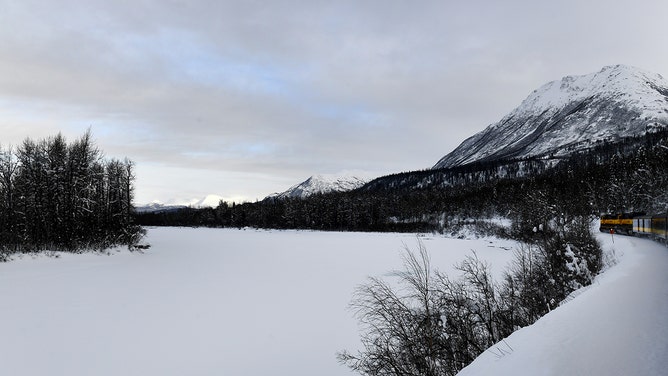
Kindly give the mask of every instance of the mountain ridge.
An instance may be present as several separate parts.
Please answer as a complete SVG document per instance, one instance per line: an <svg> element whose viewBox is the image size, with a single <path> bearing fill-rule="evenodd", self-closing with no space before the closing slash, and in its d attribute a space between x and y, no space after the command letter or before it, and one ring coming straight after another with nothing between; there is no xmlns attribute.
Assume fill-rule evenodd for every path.
<svg viewBox="0 0 668 376"><path fill-rule="evenodd" d="M295 198L304 198L316 194L321 194L333 192L342 192L354 190L366 184L368 180L357 176L349 175L336 175L316 174L302 182L294 185L284 192L269 195L266 199L272 198L276 199Z"/></svg>
<svg viewBox="0 0 668 376"><path fill-rule="evenodd" d="M668 127L668 81L660 75L625 65L605 66L598 72L580 76L567 76L559 80L548 82L532 92L520 105L500 120L462 142L459 146L439 160L431 169L437 169L461 166L473 163L547 156L566 156L573 152L588 148L598 142L616 140Z"/></svg>

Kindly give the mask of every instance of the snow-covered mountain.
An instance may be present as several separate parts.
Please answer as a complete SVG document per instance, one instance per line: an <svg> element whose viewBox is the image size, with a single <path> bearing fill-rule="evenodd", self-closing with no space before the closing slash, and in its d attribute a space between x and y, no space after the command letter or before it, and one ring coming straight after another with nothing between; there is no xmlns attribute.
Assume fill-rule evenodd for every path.
<svg viewBox="0 0 668 376"><path fill-rule="evenodd" d="M622 138L643 134L649 131L668 127L668 81L660 75L624 65L606 66L601 71L583 76L570 76L545 84L530 95L515 109L498 122L466 140L453 151L437 162L433 168L444 168L465 165L469 163L546 156L565 156L573 152L586 149L598 142L607 141L613 142Z"/></svg>
<svg viewBox="0 0 668 376"><path fill-rule="evenodd" d="M139 213L149 213L167 211L179 209L187 207L189 205L172 205L163 203L158 200L156 200L144 205L135 206L135 211Z"/></svg>
<svg viewBox="0 0 668 376"><path fill-rule="evenodd" d="M224 200L225 199L221 196L212 194L210 194L205 197L199 200L192 205L193 207L198 208L203 208L207 207L216 208L221 203L219 202Z"/></svg>
<svg viewBox="0 0 668 376"><path fill-rule="evenodd" d="M154 212L174 210L188 207L197 208L203 208L210 207L214 208L218 206L223 197L218 195L210 194L203 198L186 200L180 199L179 200L175 199L164 202L156 200L148 204L136 207L135 210L140 213L145 212Z"/></svg>
<svg viewBox="0 0 668 376"><path fill-rule="evenodd" d="M270 195L266 198L304 198L312 195L333 192L342 192L354 190L364 185L369 180L355 176L321 175L315 175L302 182L293 186L284 192Z"/></svg>

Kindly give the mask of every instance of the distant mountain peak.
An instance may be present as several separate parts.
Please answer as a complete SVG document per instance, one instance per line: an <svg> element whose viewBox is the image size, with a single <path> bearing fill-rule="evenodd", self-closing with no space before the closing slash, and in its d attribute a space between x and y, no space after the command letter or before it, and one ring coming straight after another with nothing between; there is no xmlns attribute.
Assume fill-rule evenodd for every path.
<svg viewBox="0 0 668 376"><path fill-rule="evenodd" d="M368 179L347 175L332 175L318 174L310 177L304 181L291 187L284 192L271 195L267 198L304 198L316 194L321 194L333 192L341 192L350 191L358 188L366 183Z"/></svg>
<svg viewBox="0 0 668 376"><path fill-rule="evenodd" d="M148 204L135 207L137 212L154 212L175 210L189 207L198 209L207 207L214 208L218 207L219 204L223 197L215 194L210 194L202 198L188 199L171 199L165 202L155 200Z"/></svg>
<svg viewBox="0 0 668 376"><path fill-rule="evenodd" d="M197 208L201 208L210 207L215 208L219 206L220 202L224 200L225 199L221 196L213 194L210 194L205 197L197 201L193 206Z"/></svg>
<svg viewBox="0 0 668 376"><path fill-rule="evenodd" d="M533 91L520 105L498 122L466 140L453 151L437 162L433 168L447 168L479 162L548 156L563 156L576 151L586 149L598 142L613 141L626 137L640 135L652 130L668 127L668 81L660 75L626 65L605 66L598 72L580 76L567 76L559 80L550 82Z"/></svg>

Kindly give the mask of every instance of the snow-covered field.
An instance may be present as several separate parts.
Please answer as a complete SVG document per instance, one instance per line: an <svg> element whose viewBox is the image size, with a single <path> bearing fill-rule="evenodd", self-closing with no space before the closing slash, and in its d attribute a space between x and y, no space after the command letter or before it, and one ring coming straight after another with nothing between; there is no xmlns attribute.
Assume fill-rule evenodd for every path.
<svg viewBox="0 0 668 376"><path fill-rule="evenodd" d="M142 254L124 251L108 256L86 254L74 255L27 257L0 264L0 375L113 375L136 376L195 375L351 375L350 371L336 362L335 353L343 349L354 350L359 347L357 322L347 307L356 286L370 276L379 276L402 267L403 244L416 249L416 235L396 234L274 231L173 228L150 229L148 239L153 248ZM459 240L427 235L421 238L432 256L432 265L445 272L473 250L494 266L493 271L499 274L512 255L513 242L491 239Z"/></svg>
<svg viewBox="0 0 668 376"><path fill-rule="evenodd" d="M351 375L348 370L336 362L335 352L344 349L355 350L359 347L357 322L347 308L355 287L369 276L378 276L400 268L403 244L416 249L416 235L393 234L157 228L149 231L150 250L143 254L124 251L110 255L63 255L58 258L28 256L0 265L0 375ZM519 331L475 360L461 375L659 375L668 371L668 248L645 239L616 236L614 245L608 235L598 234L607 252L615 252L620 262L598 278L596 283L533 325ZM433 236L423 236L434 266L446 272L473 250L493 265L497 276L512 256L513 242L491 239L459 240Z"/></svg>

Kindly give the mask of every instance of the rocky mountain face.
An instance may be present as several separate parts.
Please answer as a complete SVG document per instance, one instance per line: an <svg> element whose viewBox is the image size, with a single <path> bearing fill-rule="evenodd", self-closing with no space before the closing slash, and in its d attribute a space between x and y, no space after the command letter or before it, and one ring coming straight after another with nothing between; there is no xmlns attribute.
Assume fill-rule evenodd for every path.
<svg viewBox="0 0 668 376"><path fill-rule="evenodd" d="M271 195L267 198L304 198L316 194L320 194L332 192L342 192L354 190L364 185L367 180L354 176L315 175L302 182L293 186L284 192Z"/></svg>
<svg viewBox="0 0 668 376"><path fill-rule="evenodd" d="M532 93L515 109L498 122L466 140L453 151L434 164L433 169L457 167L477 162L508 161L532 158L555 158L564 157L574 152L585 150L603 142L614 142L621 139L668 128L668 81L660 75L629 66L619 65L605 67L599 72L581 76L568 76L544 85Z"/></svg>

